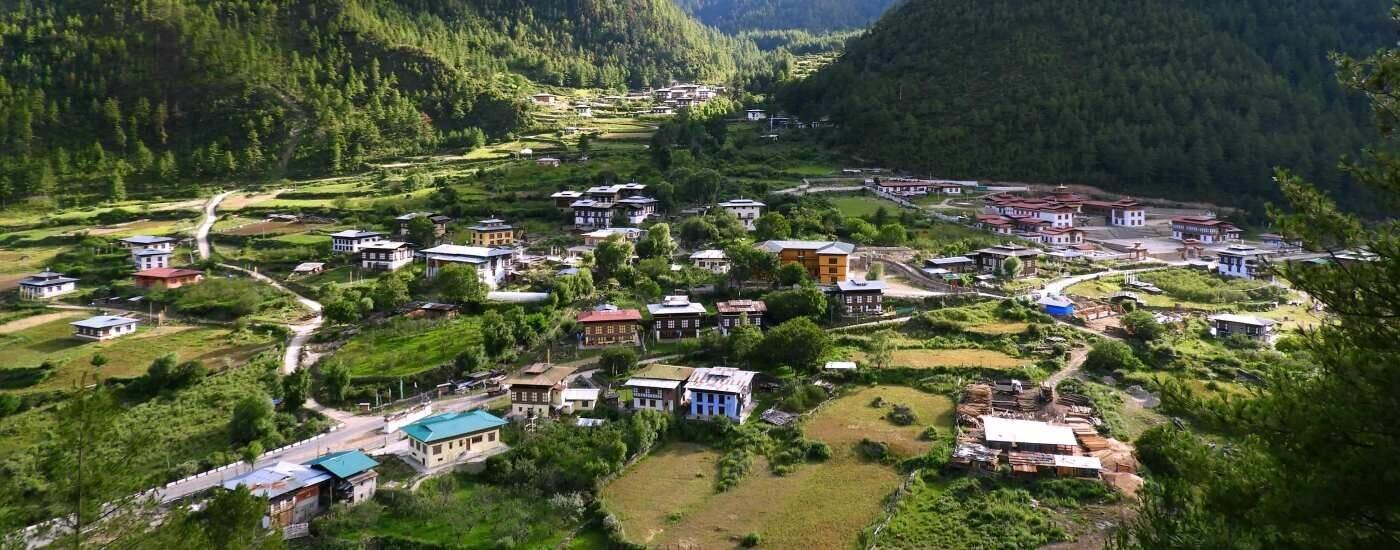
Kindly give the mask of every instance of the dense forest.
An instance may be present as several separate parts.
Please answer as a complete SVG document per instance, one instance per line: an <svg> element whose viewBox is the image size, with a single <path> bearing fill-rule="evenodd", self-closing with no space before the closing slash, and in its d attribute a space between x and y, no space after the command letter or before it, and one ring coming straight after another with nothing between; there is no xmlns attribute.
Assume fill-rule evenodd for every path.
<svg viewBox="0 0 1400 550"><path fill-rule="evenodd" d="M797 29L818 32L862 28L873 22L899 0L675 0L685 9L706 24L732 34L748 30L774 30Z"/></svg>
<svg viewBox="0 0 1400 550"><path fill-rule="evenodd" d="M1285 165L1322 184L1346 204L1365 208L1366 200L1336 167L1336 159L1374 140L1374 131L1362 97L1344 93L1335 78L1329 52L1368 53L1394 40L1394 29L1386 17L1389 0L1174 0L1061 2L993 0L911 0L885 15L870 32L849 42L844 58L782 92L782 103L804 118L830 117L840 127L832 139L875 162L949 177L1096 183L1110 189L1186 198L1225 199L1256 211L1261 201L1277 198L1270 169Z"/></svg>
<svg viewBox="0 0 1400 550"><path fill-rule="evenodd" d="M59 0L48 2L0 1L0 148L0 206L23 200L64 204L122 198L130 194L172 196L197 194L199 186L227 178L266 178L292 174L333 173L353 169L366 159L476 143L528 126L530 117L523 100L535 83L620 88L664 83L674 78L736 83L770 70L771 64L751 42L728 37L695 21L668 0L525 0Z"/></svg>

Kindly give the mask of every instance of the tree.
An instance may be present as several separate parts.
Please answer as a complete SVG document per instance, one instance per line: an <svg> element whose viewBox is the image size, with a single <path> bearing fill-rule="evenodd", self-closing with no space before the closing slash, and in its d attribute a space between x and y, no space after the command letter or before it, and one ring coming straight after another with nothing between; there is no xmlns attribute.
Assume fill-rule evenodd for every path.
<svg viewBox="0 0 1400 550"><path fill-rule="evenodd" d="M633 245L625 240L621 235L612 235L594 249L594 264L599 276L605 280L615 275L624 267L629 264L633 253Z"/></svg>
<svg viewBox="0 0 1400 550"><path fill-rule="evenodd" d="M1020 276L1023 268L1023 264L1019 258L1013 257L1007 257L1002 263L1001 270L1004 277L1008 279L1014 279Z"/></svg>
<svg viewBox="0 0 1400 550"><path fill-rule="evenodd" d="M756 279L765 279L777 272L780 262L777 255L748 245L741 245L733 246L726 250L726 256L730 261L729 278L737 285Z"/></svg>
<svg viewBox="0 0 1400 550"><path fill-rule="evenodd" d="M786 239L791 236L791 227L786 217L780 213L776 212L770 212L759 217L756 223L756 228L755 235L758 240L777 240Z"/></svg>
<svg viewBox="0 0 1400 550"><path fill-rule="evenodd" d="M474 266L459 264L449 264L439 269L436 275L435 286L442 298L449 302L477 307L485 303L488 292L488 287L480 278Z"/></svg>
<svg viewBox="0 0 1400 550"><path fill-rule="evenodd" d="M331 403L341 403L345 401L352 380L349 367L338 361L322 369L322 387L325 398Z"/></svg>
<svg viewBox="0 0 1400 550"><path fill-rule="evenodd" d="M436 226L432 220L427 216L420 215L410 219L407 226L409 240L420 248L429 247L436 244L437 239L436 230Z"/></svg>
<svg viewBox="0 0 1400 550"><path fill-rule="evenodd" d="M637 246L637 254L643 258L659 258L668 259L676 253L677 245L672 238L669 225L665 223L659 223L650 227L646 234Z"/></svg>
<svg viewBox="0 0 1400 550"><path fill-rule="evenodd" d="M154 393L171 386L176 377L178 358L174 352L164 354L158 357L151 363L145 376L145 380L150 392Z"/></svg>
<svg viewBox="0 0 1400 550"><path fill-rule="evenodd" d="M1151 341L1160 338L1164 332L1164 328L1156 319L1152 313L1142 310L1135 310L1121 317L1121 324L1128 333L1143 341Z"/></svg>
<svg viewBox="0 0 1400 550"><path fill-rule="evenodd" d="M815 370L817 361L824 355L829 344L829 335L808 318L800 318L785 322L769 330L760 346L758 355L765 361L767 368L771 369L781 365L787 365L804 372L811 372Z"/></svg>
<svg viewBox="0 0 1400 550"><path fill-rule="evenodd" d="M636 367L638 358L635 350L630 347L610 347L603 350L598 363L600 368L611 378L616 379L621 377Z"/></svg>
<svg viewBox="0 0 1400 550"><path fill-rule="evenodd" d="M124 201L127 195L125 182L122 173L114 170L108 177L107 194L107 198L112 201L117 202Z"/></svg>
<svg viewBox="0 0 1400 550"><path fill-rule="evenodd" d="M1121 369L1129 371L1141 370L1144 366L1140 360L1133 354L1133 350L1127 345L1118 341L1105 339L1092 347L1085 360L1084 368L1095 371L1104 372L1113 372Z"/></svg>
<svg viewBox="0 0 1400 550"><path fill-rule="evenodd" d="M108 359L103 354L97 353L92 356L89 361L91 365L95 368L100 368L108 363Z"/></svg>
<svg viewBox="0 0 1400 550"><path fill-rule="evenodd" d="M792 286L811 279L807 270L802 264L796 263L788 263L779 267L776 276L779 283L784 286Z"/></svg>
<svg viewBox="0 0 1400 550"><path fill-rule="evenodd" d="M726 360L733 364L747 364L754 352L763 342L763 331L757 326L750 324L746 313L741 313L740 318L740 324L732 329L726 343Z"/></svg>
<svg viewBox="0 0 1400 550"><path fill-rule="evenodd" d="M326 319L336 324L347 324L359 321L362 317L359 305L356 301L345 298L341 298L329 302L324 305L323 313Z"/></svg>
<svg viewBox="0 0 1400 550"><path fill-rule="evenodd" d="M907 233L903 225L896 223L891 223L880 226L877 242L884 246L902 246L908 241Z"/></svg>
<svg viewBox="0 0 1400 550"><path fill-rule="evenodd" d="M712 222L701 216L689 217L682 222L679 228L680 239L689 249L696 249L719 238L719 231Z"/></svg>
<svg viewBox="0 0 1400 550"><path fill-rule="evenodd" d="M819 320L825 317L827 310L827 299L825 294L814 285L809 284L793 289L769 293L764 300L768 310L768 318L771 323L781 323L793 319L804 318L812 320Z"/></svg>
<svg viewBox="0 0 1400 550"><path fill-rule="evenodd" d="M204 536L202 547L220 550L237 550L257 548L281 547L280 532L274 533L262 528L261 522L267 511L266 499L254 496L246 486L241 485L231 491L219 491L209 499L205 508L187 520L198 523Z"/></svg>
<svg viewBox="0 0 1400 550"><path fill-rule="evenodd" d="M299 411L304 406L310 391L310 381L309 372L304 369L299 369L282 378L282 407L284 411L294 413Z"/></svg>
<svg viewBox="0 0 1400 550"><path fill-rule="evenodd" d="M404 276L397 273L392 273L383 277L376 283L373 295L374 303L383 310L394 310L408 303L411 299L408 283Z"/></svg>
<svg viewBox="0 0 1400 550"><path fill-rule="evenodd" d="M244 445L262 440L276 433L276 428L273 419L274 413L270 402L265 395L249 395L241 399L235 406L228 430L235 445Z"/></svg>
<svg viewBox="0 0 1400 550"><path fill-rule="evenodd" d="M891 364L894 346L892 339L892 332L888 330L881 330L872 335L867 345L867 360L874 369L882 369L886 368Z"/></svg>
<svg viewBox="0 0 1400 550"><path fill-rule="evenodd" d="M866 276L866 280L878 280L882 278L884 273L884 264L879 262L872 262L867 271Z"/></svg>
<svg viewBox="0 0 1400 550"><path fill-rule="evenodd" d="M483 345L488 355L498 357L515 346L516 342L513 327L499 312L492 310L486 312L482 319L481 330L483 341Z"/></svg>

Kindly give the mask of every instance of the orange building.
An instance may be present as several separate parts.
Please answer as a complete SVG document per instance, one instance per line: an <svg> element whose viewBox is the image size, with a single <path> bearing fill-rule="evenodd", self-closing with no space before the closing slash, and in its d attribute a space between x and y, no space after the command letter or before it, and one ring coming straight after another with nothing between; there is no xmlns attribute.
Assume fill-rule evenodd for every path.
<svg viewBox="0 0 1400 550"><path fill-rule="evenodd" d="M515 245L517 241L516 232L514 228L500 219L493 218L482 220L477 224L470 227L471 235L470 244L474 246L487 247L506 247Z"/></svg>
<svg viewBox="0 0 1400 550"><path fill-rule="evenodd" d="M775 240L759 243L758 248L779 255L780 264L799 263L820 283L832 284L847 280L850 256L854 250L854 244L832 241L810 241Z"/></svg>
<svg viewBox="0 0 1400 550"><path fill-rule="evenodd" d="M142 288L154 288L172 289L198 283L203 280L203 271L174 268L156 268L138 272L133 275L135 285Z"/></svg>

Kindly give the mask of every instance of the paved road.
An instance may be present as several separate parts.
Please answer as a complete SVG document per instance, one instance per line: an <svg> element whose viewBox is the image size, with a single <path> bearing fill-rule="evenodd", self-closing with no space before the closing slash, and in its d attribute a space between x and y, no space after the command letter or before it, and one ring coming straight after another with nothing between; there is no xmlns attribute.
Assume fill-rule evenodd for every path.
<svg viewBox="0 0 1400 550"><path fill-rule="evenodd" d="M1187 262L1164 262L1162 266L1127 270L1112 270L1096 273L1062 278L1046 283L1041 291L1047 295L1061 295L1068 287L1078 283L1103 277L1139 273L1165 269L1169 267L1187 265Z"/></svg>
<svg viewBox="0 0 1400 550"><path fill-rule="evenodd" d="M234 191L228 191L214 196L204 205L204 220L197 229L195 234L199 255L201 259L208 259L211 253L211 249L208 242L208 235L217 219L215 212L219 204Z"/></svg>

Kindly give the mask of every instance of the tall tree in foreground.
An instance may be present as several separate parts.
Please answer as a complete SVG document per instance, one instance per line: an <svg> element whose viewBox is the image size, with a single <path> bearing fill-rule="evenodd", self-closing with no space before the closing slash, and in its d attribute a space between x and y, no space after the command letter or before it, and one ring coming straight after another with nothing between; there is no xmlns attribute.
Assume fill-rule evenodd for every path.
<svg viewBox="0 0 1400 550"><path fill-rule="evenodd" d="M1246 398L1193 398L1179 387L1165 387L1163 402L1193 413L1201 432L1159 426L1138 439L1141 458L1154 474L1139 516L1117 541L1117 546L1137 548L1400 548L1400 478L1393 469L1400 460L1400 228L1395 220L1365 221L1338 210L1331 199L1288 171L1279 170L1276 178L1292 209L1272 212L1279 227L1289 236L1303 239L1311 249L1370 251L1363 260L1334 257L1324 264L1299 263L1281 267L1282 274L1293 286L1325 305L1337 320L1306 333L1297 355L1308 371L1275 367L1257 394ZM1383 212L1395 213L1400 205L1400 159L1394 147L1400 135L1400 50L1384 50L1365 60L1339 59L1341 82L1368 96L1384 141L1366 152L1362 161L1343 163L1350 175L1373 189Z"/></svg>

